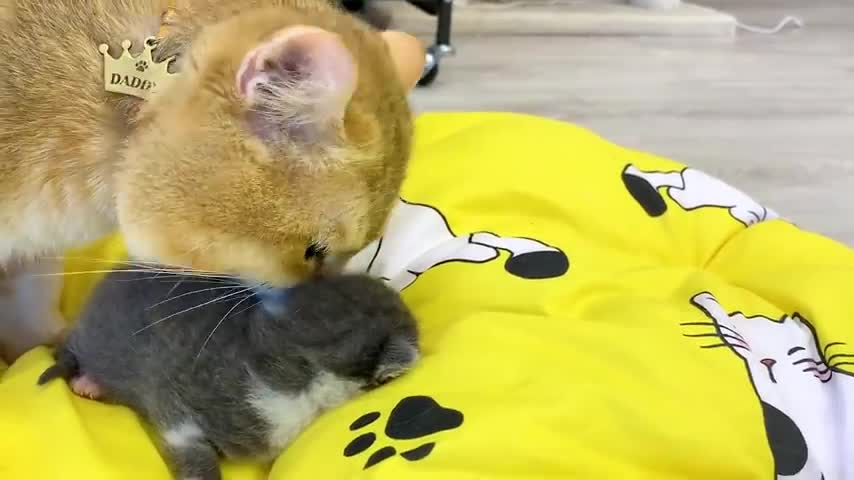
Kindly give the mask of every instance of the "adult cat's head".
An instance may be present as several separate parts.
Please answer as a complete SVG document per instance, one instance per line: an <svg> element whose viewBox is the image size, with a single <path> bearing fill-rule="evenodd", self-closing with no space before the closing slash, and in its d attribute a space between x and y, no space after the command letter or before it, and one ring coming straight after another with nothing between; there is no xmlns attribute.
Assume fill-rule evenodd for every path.
<svg viewBox="0 0 854 480"><path fill-rule="evenodd" d="M144 106L117 179L119 224L132 255L166 264L238 275L248 280L286 287L327 267L332 268L378 237L399 191L409 157L412 128L406 93L414 82L411 65L390 38L331 8L317 6L299 9L282 7L247 10L202 29L180 60L180 73L175 82Z"/></svg>

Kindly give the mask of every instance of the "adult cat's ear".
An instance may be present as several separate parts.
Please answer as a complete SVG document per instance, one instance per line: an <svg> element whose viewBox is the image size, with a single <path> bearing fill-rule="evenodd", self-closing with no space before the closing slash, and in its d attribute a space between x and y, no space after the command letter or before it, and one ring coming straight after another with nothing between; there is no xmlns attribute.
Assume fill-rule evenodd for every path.
<svg viewBox="0 0 854 480"><path fill-rule="evenodd" d="M357 83L357 68L354 58L336 34L315 27L305 26L294 26L276 32L271 38L258 45L244 56L236 76L236 89L250 109L250 124L257 134L268 140L275 140L275 136L284 134L290 138L305 136L304 140L312 140L327 128L336 124L342 120Z"/></svg>
<svg viewBox="0 0 854 480"><path fill-rule="evenodd" d="M422 74L426 60L424 46L418 39L411 35L402 32L389 30L382 32L381 35L387 45L398 74L402 84L405 88L410 89L414 88Z"/></svg>

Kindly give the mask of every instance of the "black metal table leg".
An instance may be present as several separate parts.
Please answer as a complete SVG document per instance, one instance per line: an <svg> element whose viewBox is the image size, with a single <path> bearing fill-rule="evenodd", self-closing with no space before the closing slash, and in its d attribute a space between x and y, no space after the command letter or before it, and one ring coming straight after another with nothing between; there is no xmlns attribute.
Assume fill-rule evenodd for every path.
<svg viewBox="0 0 854 480"><path fill-rule="evenodd" d="M439 71L439 63L444 56L453 55L454 49L451 43L452 20L453 0L434 0L435 14L437 17L437 28L436 32L435 43L427 49L425 66L421 78L418 83L419 86L427 86L433 83ZM419 0L409 0L414 4L423 10L428 11L418 4Z"/></svg>

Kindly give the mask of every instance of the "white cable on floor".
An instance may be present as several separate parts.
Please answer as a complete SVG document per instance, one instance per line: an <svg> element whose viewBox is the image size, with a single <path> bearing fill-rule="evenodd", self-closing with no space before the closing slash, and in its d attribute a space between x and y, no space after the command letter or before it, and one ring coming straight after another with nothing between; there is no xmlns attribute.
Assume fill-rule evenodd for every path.
<svg viewBox="0 0 854 480"><path fill-rule="evenodd" d="M785 16L776 26L768 28L769 27L754 26L737 21L737 27L752 33L761 34L774 34L778 33L791 24L796 28L801 28L804 26L804 22L800 18L792 16Z"/></svg>

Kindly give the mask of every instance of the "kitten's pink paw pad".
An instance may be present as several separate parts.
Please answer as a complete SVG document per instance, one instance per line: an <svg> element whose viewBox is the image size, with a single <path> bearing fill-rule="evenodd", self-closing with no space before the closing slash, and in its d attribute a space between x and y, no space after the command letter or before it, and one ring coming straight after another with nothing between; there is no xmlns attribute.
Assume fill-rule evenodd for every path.
<svg viewBox="0 0 854 480"><path fill-rule="evenodd" d="M101 397L103 393L100 387L86 375L82 375L74 378L70 382L70 386L73 392L79 396L91 399L97 399Z"/></svg>

